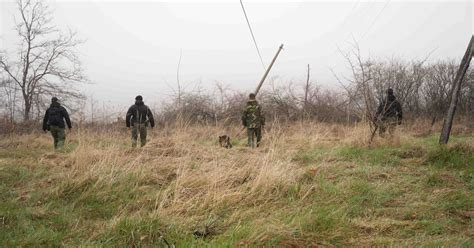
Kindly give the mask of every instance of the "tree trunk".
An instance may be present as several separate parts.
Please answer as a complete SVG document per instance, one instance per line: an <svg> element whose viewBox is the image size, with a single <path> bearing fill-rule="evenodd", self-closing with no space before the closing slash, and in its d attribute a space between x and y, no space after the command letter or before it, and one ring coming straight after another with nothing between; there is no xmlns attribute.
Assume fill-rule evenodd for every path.
<svg viewBox="0 0 474 248"><path fill-rule="evenodd" d="M451 101L448 109L446 115L439 141L440 144L447 144L448 142L453 120L460 93L462 81L468 68L473 55L474 37L472 35L469 44L467 48L464 56L458 69L452 88L451 92L452 96L451 97Z"/></svg>
<svg viewBox="0 0 474 248"><path fill-rule="evenodd" d="M26 122L30 120L30 116L32 104L32 102L29 96L25 93L23 93L24 105L24 113L23 118L24 122Z"/></svg>

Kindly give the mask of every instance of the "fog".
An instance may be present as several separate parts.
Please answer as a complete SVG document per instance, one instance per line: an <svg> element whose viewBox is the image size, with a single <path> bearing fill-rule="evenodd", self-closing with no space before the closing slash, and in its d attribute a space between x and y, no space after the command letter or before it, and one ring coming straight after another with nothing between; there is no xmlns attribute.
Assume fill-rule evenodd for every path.
<svg viewBox="0 0 474 248"><path fill-rule="evenodd" d="M181 53L180 81L189 87L199 84L204 88L210 89L218 81L233 88L248 91L254 90L264 71L249 32L239 1L192 2L60 1L50 2L54 17L54 23L62 29L70 28L77 31L84 43L77 48L90 83L81 86L86 95L106 104L124 106L131 104L135 95L142 94L147 102L159 102L169 96L176 85L178 61ZM417 2L407 1L341 1L269 2L243 1L265 64L269 64L279 45L285 45L269 77L279 77L278 82L300 82L306 77L306 64L310 64L313 81L326 87L338 87L330 69L342 74L346 73L348 68L338 49L349 51L354 40L359 43L363 57L379 58L394 57L405 59L420 59L429 55L429 60L434 61L447 58L460 59L473 31L473 1L456 2L452 1ZM15 3L5 0L0 6L0 48L12 53L19 43L14 30Z"/></svg>

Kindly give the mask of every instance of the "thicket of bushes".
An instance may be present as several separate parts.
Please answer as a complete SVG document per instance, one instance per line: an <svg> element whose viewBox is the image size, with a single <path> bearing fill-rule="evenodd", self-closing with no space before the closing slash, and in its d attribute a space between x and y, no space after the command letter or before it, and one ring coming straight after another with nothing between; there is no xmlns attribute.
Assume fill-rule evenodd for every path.
<svg viewBox="0 0 474 248"><path fill-rule="evenodd" d="M281 82L277 76L269 79L264 90L259 94L258 99L262 104L268 120L276 120L284 122L302 120L310 120L333 123L353 123L364 118L368 112L373 112L376 106L384 96L385 90L390 87L394 89L396 95L402 104L407 118L413 117L441 120L449 104L452 85L457 69L456 61L439 61L435 63L428 63L424 61L378 60L360 60L358 54L346 56L348 63L352 69L352 75L341 77L334 74L340 86L340 90L329 90L313 82ZM225 125L238 123L249 92L234 90L227 86L220 84L216 84L215 90L196 90L188 91L182 90L170 100L166 102L159 108L154 108L156 118L159 125L171 125L178 120L190 124L213 124L220 123ZM474 76L472 68L465 76L456 115L461 116L471 116L474 111ZM2 118L0 122L4 131L14 127L12 124L16 114L21 116L21 105L18 98L12 98L2 94ZM108 122L120 121L124 113L117 113L116 116L110 116ZM88 122L84 116L75 112L76 119L82 123ZM39 122L41 113L36 115ZM40 107L37 111L44 111Z"/></svg>
<svg viewBox="0 0 474 248"><path fill-rule="evenodd" d="M263 92L258 96L268 119L282 121L313 120L322 122L341 123L351 123L363 119L367 111L373 111L376 106L383 98L387 88L393 88L404 109L405 115L409 118L424 118L442 120L450 101L451 89L457 69L455 62L451 61L440 61L429 65L423 61L416 61L408 62L396 60L386 60L384 61L367 61L354 66L353 75L344 80L337 77L342 90L329 90L311 82L291 83L278 82L278 78L272 78ZM185 120L193 123L236 122L240 121L240 114L246 101L248 92L227 90L219 84L217 90L213 93L203 91L189 92L183 92L158 112L158 119L163 123L172 123L180 116ZM474 111L474 75L470 69L464 79L456 115L461 116L471 116ZM369 96L369 101L365 102L365 96Z"/></svg>

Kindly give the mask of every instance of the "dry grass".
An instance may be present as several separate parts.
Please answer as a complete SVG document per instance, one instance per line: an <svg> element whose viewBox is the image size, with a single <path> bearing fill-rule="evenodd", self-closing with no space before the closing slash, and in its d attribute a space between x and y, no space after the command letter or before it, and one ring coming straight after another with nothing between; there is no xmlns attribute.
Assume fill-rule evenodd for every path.
<svg viewBox="0 0 474 248"><path fill-rule="evenodd" d="M0 215L10 221L4 227L7 231L12 245L45 245L165 246L172 243L178 246L285 246L289 247L355 245L454 245L467 244L474 233L470 214L473 210L473 171L461 163L472 163L473 136L454 138L454 142L464 144L460 160L449 160L458 153L449 153L448 160L456 164L455 169L442 169L426 164L436 147L434 136L422 140L403 130L394 140L377 139L371 147L366 146L368 131L362 126L354 127L305 123L288 126L275 125L265 133L263 147L254 150L247 148L243 137L234 138L238 128L228 128L227 132L233 139L234 149L218 148L217 139L224 127L184 127L150 132L150 142L143 148L134 150L130 148L128 134L122 130L98 133L82 129L69 134L67 147L61 152L50 152L50 136L35 134L3 139L0 145L5 151L0 154L0 178L16 178L3 184L5 206L0 208ZM24 239L24 223L32 223L52 232L42 234L32 232ZM196 238L191 234L197 229L205 238ZM22 212L9 211L9 207L18 207ZM21 168L18 173L9 171L14 166ZM13 213L26 215L26 217L12 217ZM456 206L448 205L451 201L459 202Z"/></svg>

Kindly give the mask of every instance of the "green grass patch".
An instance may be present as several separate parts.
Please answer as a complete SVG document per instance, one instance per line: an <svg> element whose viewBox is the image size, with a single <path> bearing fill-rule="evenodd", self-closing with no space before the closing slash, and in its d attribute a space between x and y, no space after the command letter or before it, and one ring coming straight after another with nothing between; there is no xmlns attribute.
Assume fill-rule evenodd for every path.
<svg viewBox="0 0 474 248"><path fill-rule="evenodd" d="M122 247L146 247L153 246L166 247L166 242L171 242L166 240L163 234L164 230L164 226L160 220L155 218L134 218L126 217L122 219L114 226L106 232L105 232L97 239L96 243L107 246Z"/></svg>
<svg viewBox="0 0 474 248"><path fill-rule="evenodd" d="M451 214L456 214L461 211L465 211L472 210L474 203L474 194L459 190L443 193L441 196L437 197L437 201L436 206L443 210L445 212Z"/></svg>
<svg viewBox="0 0 474 248"><path fill-rule="evenodd" d="M345 146L340 148L337 153L338 157L345 161L349 161L357 163L367 163L372 165L393 166L399 165L401 161L400 157L396 155L399 150L398 148L384 147L377 147L373 148L354 146Z"/></svg>
<svg viewBox="0 0 474 248"><path fill-rule="evenodd" d="M347 144L311 146L307 144L292 157L277 161L281 156L272 157L267 162L293 166L295 175L290 175L279 183L269 182L272 187L252 188L258 168L250 171L248 182L236 193L229 187L225 201L219 201L220 195L215 196L217 201L200 202L194 198L174 198L180 176L169 177L163 174L161 160L152 166L148 164L141 169L123 170L118 166L112 170L95 163L93 169L57 166L55 160L68 159L73 149L83 149L83 144L77 148L74 141L51 160L43 154L53 149L39 145L37 149L30 149L21 143L0 151L0 244L9 247L58 247L62 246L105 247L166 247L171 244L180 247L280 247L347 246L471 247L473 243L468 237L472 232L471 210L474 205L474 171L471 138L452 139L450 145L440 147L435 136L423 138L413 138L398 146L387 144L372 148ZM234 162L228 166L247 162L247 153L230 150L220 155L219 160ZM128 140L114 145L110 138L91 142L93 146L105 152L110 148L128 150ZM192 192L194 197L211 189L202 182L197 180L187 187L181 187L180 195ZM211 161L188 158L196 172ZM207 226L212 231L204 237L195 237L193 231ZM136 153L145 161L156 161L153 153ZM195 142L204 146L216 146L216 141L204 139ZM245 145L246 139L232 139L235 146ZM213 187L225 186L231 178L224 178ZM135 154L124 153L126 161L132 160ZM165 158L171 163L185 161L177 158ZM189 203L185 209L173 205L178 204ZM179 173L171 165L168 173ZM242 200L230 198L234 194Z"/></svg>
<svg viewBox="0 0 474 248"><path fill-rule="evenodd" d="M309 208L306 213L300 216L299 223L300 228L302 233L310 233L320 238L330 237L329 240L332 245L340 244L341 240L339 235L349 230L346 216L345 209L339 205L329 204L331 205L314 205Z"/></svg>
<svg viewBox="0 0 474 248"><path fill-rule="evenodd" d="M458 168L465 168L474 167L474 147L470 146L465 143L458 143L451 146L445 146L441 145L434 149L429 152L427 157L425 163L431 165L438 167Z"/></svg>
<svg viewBox="0 0 474 248"><path fill-rule="evenodd" d="M427 177L426 183L429 187L433 187L442 186L446 184L445 180L439 172L435 172L431 174Z"/></svg>
<svg viewBox="0 0 474 248"><path fill-rule="evenodd" d="M422 220L417 222L415 228L423 231L426 235L431 235L429 236L436 235L442 235L445 231L443 225L435 221L429 220Z"/></svg>
<svg viewBox="0 0 474 248"><path fill-rule="evenodd" d="M292 160L296 162L298 162L304 165L307 165L314 162L318 162L329 155L330 153L330 149L326 147L318 147L308 150L299 150L293 158Z"/></svg>

